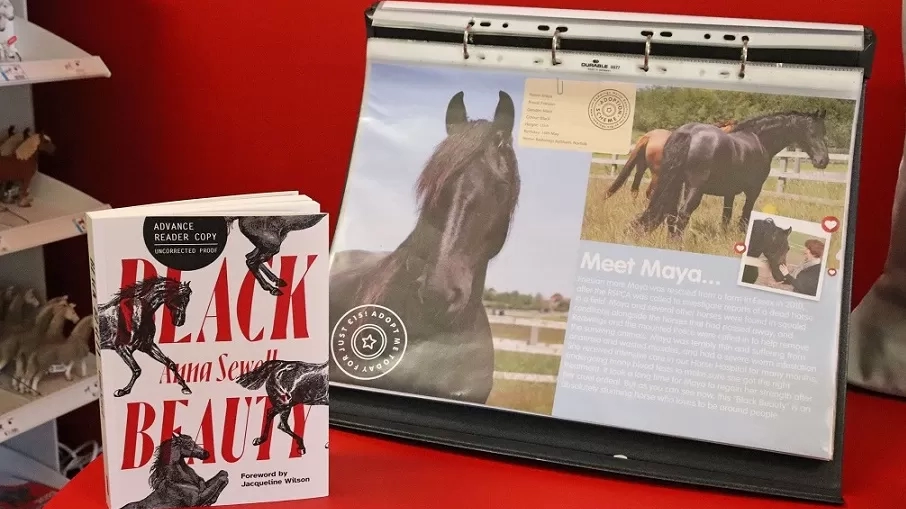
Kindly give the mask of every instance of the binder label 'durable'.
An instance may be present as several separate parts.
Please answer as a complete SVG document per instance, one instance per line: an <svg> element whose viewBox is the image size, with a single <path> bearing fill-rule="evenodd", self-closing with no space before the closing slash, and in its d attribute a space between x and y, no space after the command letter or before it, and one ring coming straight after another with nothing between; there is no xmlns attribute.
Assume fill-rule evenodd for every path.
<svg viewBox="0 0 906 509"><path fill-rule="evenodd" d="M635 86L631 84L590 81L571 81L556 79L529 78L525 80L525 99L523 103L519 137L519 144L527 147L624 154L631 144L636 94Z"/></svg>

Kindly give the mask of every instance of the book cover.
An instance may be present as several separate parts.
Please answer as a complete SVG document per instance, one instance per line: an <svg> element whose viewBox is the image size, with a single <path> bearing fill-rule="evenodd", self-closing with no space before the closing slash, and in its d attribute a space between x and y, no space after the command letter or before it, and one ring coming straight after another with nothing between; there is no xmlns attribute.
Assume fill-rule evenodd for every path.
<svg viewBox="0 0 906 509"><path fill-rule="evenodd" d="M330 285L331 383L339 386L502 409L568 420L822 459L832 458L837 372L846 277L844 259L861 74L834 70L826 88L793 78L756 89L704 76L696 83L572 71L463 67L415 62L430 53L379 40L368 68L362 113L331 254ZM600 67L618 69L626 60L601 56ZM698 63L673 63L692 76ZM809 70L783 70L807 79Z"/></svg>
<svg viewBox="0 0 906 509"><path fill-rule="evenodd" d="M328 417L327 318L328 222L315 203L305 198L274 197L262 199L220 199L113 210L87 214L108 502L113 509L211 506L311 498L328 495Z"/></svg>

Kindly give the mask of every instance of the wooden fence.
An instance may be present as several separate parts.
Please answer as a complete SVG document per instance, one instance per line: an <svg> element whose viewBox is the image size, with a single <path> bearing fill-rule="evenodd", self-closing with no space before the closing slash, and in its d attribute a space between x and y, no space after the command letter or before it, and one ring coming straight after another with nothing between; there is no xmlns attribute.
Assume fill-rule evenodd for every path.
<svg viewBox="0 0 906 509"><path fill-rule="evenodd" d="M762 192L766 195L782 196L789 198L829 205L839 204L840 201L788 193L786 187L789 181L797 180L841 184L847 184L848 171L801 170L802 160L808 160L809 156L805 152L784 150L780 152L775 156L769 176L777 179L774 190ZM594 174L594 178L610 179L615 178L616 174L625 164L627 160L626 155L609 154L611 155L595 154L592 159L593 164L609 166L608 174ZM831 162L847 164L851 158L848 154L828 154Z"/></svg>
<svg viewBox="0 0 906 509"><path fill-rule="evenodd" d="M490 324L521 326L530 328L529 340L525 341L516 339L494 338L495 349L520 353L561 356L563 344L547 344L539 341L539 331L544 328L566 330L566 321L548 320L522 317L494 315L489 313L488 317ZM530 373L522 373L494 371L494 379L542 383L556 383L557 377L553 375Z"/></svg>

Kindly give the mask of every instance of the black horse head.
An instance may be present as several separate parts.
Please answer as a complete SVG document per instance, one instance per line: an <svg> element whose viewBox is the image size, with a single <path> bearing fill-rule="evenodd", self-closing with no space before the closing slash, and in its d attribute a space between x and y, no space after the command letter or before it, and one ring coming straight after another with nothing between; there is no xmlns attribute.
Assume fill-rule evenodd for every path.
<svg viewBox="0 0 906 509"><path fill-rule="evenodd" d="M792 231L792 227L784 229L776 225L771 218L754 221L747 251L747 256L756 257L764 256L767 260L774 279L779 282L783 280L785 276L779 271L779 266L786 263L786 256L789 251L789 236Z"/></svg>
<svg viewBox="0 0 906 509"><path fill-rule="evenodd" d="M829 163L829 159L828 150L826 144L826 128L825 124L826 110L820 109L812 113L799 115L796 122L801 125L796 142L809 156L813 165L817 169L825 169Z"/></svg>
<svg viewBox="0 0 906 509"><path fill-rule="evenodd" d="M416 190L421 210L419 220L423 243L415 249L425 261L423 273L419 279L419 294L424 302L439 312L455 316L465 308L468 302L482 292L487 262L497 254L503 246L517 201L520 185L516 157L511 143L515 119L514 103L507 93L500 91L493 120L469 120L461 92L456 93L449 101L445 118L447 137L438 145L417 182Z"/></svg>
<svg viewBox="0 0 906 509"><path fill-rule="evenodd" d="M187 435L174 432L170 443L171 453L173 458L194 458L202 460L206 460L210 456L209 452L195 442L193 438Z"/></svg>
<svg viewBox="0 0 906 509"><path fill-rule="evenodd" d="M172 321L173 325L178 327L184 324L186 317L186 309L190 299L192 291L188 282L185 282L177 284L173 290L168 289L169 293L165 299L165 303L172 316Z"/></svg>

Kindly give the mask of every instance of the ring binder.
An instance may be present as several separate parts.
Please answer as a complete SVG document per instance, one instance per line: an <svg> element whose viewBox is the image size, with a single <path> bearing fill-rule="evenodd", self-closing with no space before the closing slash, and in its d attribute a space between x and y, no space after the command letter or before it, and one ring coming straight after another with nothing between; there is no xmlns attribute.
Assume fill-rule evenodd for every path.
<svg viewBox="0 0 906 509"><path fill-rule="evenodd" d="M520 143L534 154L550 148L514 129L524 117L529 88L484 81L489 75L502 81L524 73L536 88L531 90L538 117L550 120L552 102L565 101L582 112L546 129L548 134L584 121L594 125L597 138L621 128L633 131L632 105L639 99L621 86L629 84L650 93L647 114L654 115L665 105L661 90L668 87L727 92L722 104L734 105L715 115L741 115L734 98L765 93L807 99L794 105L816 98L839 100L839 111L828 113L822 105L794 115L820 122L836 114L837 143L832 153L810 159L817 170L837 156L852 162L847 174L838 234L845 236L831 283L840 287L839 310L848 310L859 164L864 85L872 70L875 38L869 27L846 25L495 6L382 1L366 11L369 62L385 67L383 93L401 88L397 76L439 76L440 100L425 91L425 111L447 110L444 135L454 136L467 118L482 126L501 126L491 146L497 151ZM741 446L640 431L640 426L621 427L564 418L558 415L486 405L486 390L457 387L444 394L398 389L374 374L355 371L354 362L343 367L348 377L331 375L333 425L445 445L620 474L840 504L847 323L844 315L820 321L838 328L833 370L821 383L832 420L820 410L827 451L805 456L766 447ZM377 266L363 245L378 244L383 251L398 240L371 235L378 220L359 210L363 188L373 185L388 193L384 178L397 183L417 179L415 174L377 176L372 152L354 156L332 252L332 270L354 273L363 266L410 271L418 278L404 289L426 303L427 255L416 252ZM541 367L524 373L493 366L495 380L543 385L559 378ZM399 149L424 150L405 129L429 130L435 119L419 116L409 122L390 116L397 130ZM437 280L455 286L440 298L454 301L469 290L460 280L469 265L458 261ZM433 363L434 372L416 385L432 388L456 377L454 360ZM389 365L411 362L431 349L431 340L416 346L411 337L400 339L406 347L404 359L394 358ZM411 169L394 171L414 171L426 154L397 154L380 140L379 158L391 162L404 155ZM422 194L439 199L439 184L429 178L454 174L436 169L418 180ZM336 323L334 300L339 300L337 316L349 317L352 303L331 286L331 320ZM492 171L502 179L511 156L490 152L481 156L501 163ZM577 100L577 85L606 81L609 85ZM592 136L568 144L585 144L595 166L597 140ZM375 313L389 321L408 318L389 307ZM533 335L532 353L556 350ZM450 357L448 331L434 339ZM664 130L686 122L675 115L664 121ZM549 163L562 181L571 170ZM415 242L404 226L391 234ZM395 274L375 272L380 283L388 283ZM471 46L481 46L481 58L470 59ZM723 124L708 127L716 139L718 129L733 129ZM712 116L708 122L749 120ZM424 146L437 147L438 138L427 136ZM611 410L614 420L626 411L620 407ZM468 134L456 140L478 140L479 134ZM507 317L494 315L493 323L508 323ZM823 133L827 128L816 123L812 133ZM362 241L343 229L361 231ZM365 96L372 102L381 95L373 91ZM498 184L508 189L517 184L502 180ZM365 73L372 87L377 73ZM407 103L406 116L419 109ZM384 103L373 109L387 115ZM406 375L420 369L409 363ZM614 148L613 159L627 151ZM650 420L673 421L658 414ZM373 129L381 120L368 117ZM814 152L815 143L800 140ZM406 324L410 336L420 332ZM807 236L824 238L821 230ZM340 253L354 254L337 262ZM534 168L533 179L544 169Z"/></svg>
<svg viewBox="0 0 906 509"><path fill-rule="evenodd" d="M649 33L645 34L646 39L645 40L645 45L644 60L643 64L640 68L646 72L649 70L649 61L651 50L651 40L653 34L649 32Z"/></svg>
<svg viewBox="0 0 906 509"><path fill-rule="evenodd" d="M471 39L471 29L474 24L474 20L470 20L466 26L463 33L463 58L468 60L469 56L468 46Z"/></svg>

